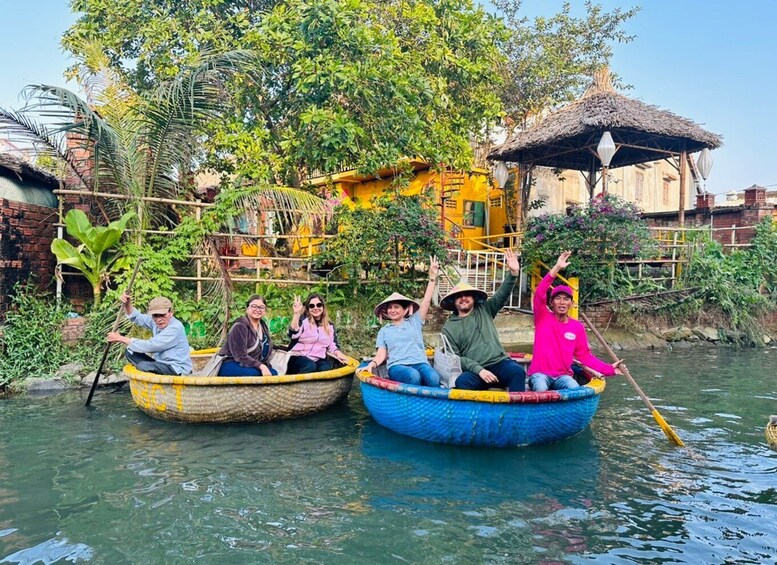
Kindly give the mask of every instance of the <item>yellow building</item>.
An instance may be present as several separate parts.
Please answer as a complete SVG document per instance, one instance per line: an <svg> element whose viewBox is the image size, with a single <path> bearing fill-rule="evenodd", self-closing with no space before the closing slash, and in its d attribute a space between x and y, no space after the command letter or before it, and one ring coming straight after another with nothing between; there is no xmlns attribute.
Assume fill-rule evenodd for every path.
<svg viewBox="0 0 777 565"><path fill-rule="evenodd" d="M440 222L448 233L458 240L464 249L476 249L484 247L478 242L485 241L490 236L503 234L507 222L503 190L497 188L487 169L474 168L466 172L445 170L437 171L423 160L409 160L408 164L414 173L407 186L402 189L402 194L415 195L425 191L431 191ZM360 206L369 207L372 198L383 194L390 189L395 176L395 169L386 168L373 175L363 175L351 170L327 176L316 177L309 180L312 185L319 188L328 186L335 202L351 207Z"/></svg>

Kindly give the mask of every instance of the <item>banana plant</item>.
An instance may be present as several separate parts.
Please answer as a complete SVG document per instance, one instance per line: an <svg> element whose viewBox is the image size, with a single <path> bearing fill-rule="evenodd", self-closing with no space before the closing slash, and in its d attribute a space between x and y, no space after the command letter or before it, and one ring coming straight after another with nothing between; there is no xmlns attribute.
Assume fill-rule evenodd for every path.
<svg viewBox="0 0 777 565"><path fill-rule="evenodd" d="M130 219L134 216L134 212L127 212L119 219L110 223L106 226L93 226L85 213L78 209L72 209L66 214L65 223L67 234L80 243L77 247L64 239L54 239L51 244L51 251L56 257L59 265L68 265L80 271L87 279L92 286L95 304L99 306L102 296L102 289L112 273L128 268L129 259L121 255L117 246Z"/></svg>

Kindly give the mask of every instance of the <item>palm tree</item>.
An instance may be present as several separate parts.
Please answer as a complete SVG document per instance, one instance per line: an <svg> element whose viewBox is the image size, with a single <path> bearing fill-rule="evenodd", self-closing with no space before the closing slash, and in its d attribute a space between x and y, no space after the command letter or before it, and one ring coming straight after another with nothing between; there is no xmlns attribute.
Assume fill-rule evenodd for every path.
<svg viewBox="0 0 777 565"><path fill-rule="evenodd" d="M204 56L195 64L181 71L176 78L149 93L134 92L109 65L103 50L96 43L87 50L78 80L87 97L83 99L67 89L45 85L31 85L24 90L25 104L20 110L0 110L0 132L7 132L10 138L33 149L39 155L47 155L62 160L81 186L95 193L117 195L112 199L96 199L107 223L130 211L136 215L132 223L139 243L141 230L178 225L184 212L178 212L165 201L191 199L194 175L204 158L203 139L208 122L223 116L232 109L224 85L236 77L249 81L262 71L253 63L256 59L251 51L236 51ZM302 190L272 185L247 185L242 183L229 211L235 216L248 210L274 210L285 215L287 226L325 214L324 201ZM209 233L203 231L199 245L213 256L212 265L222 273L218 292L229 304L231 281ZM224 216L223 205L219 213Z"/></svg>

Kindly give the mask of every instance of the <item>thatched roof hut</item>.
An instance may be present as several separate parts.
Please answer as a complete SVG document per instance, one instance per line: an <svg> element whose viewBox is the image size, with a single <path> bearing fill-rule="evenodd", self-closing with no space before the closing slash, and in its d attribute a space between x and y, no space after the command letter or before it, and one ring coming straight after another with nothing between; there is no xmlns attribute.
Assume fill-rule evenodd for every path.
<svg viewBox="0 0 777 565"><path fill-rule="evenodd" d="M713 149L722 146L722 137L705 130L694 122L665 110L621 95L613 89L608 71L604 69L594 76L594 82L580 99L550 114L529 130L520 132L492 151L488 159L557 168L590 171L599 168L599 160L596 154L596 148L604 131L610 131L618 149L608 167L613 168L653 161L682 153L692 153L706 148Z"/></svg>

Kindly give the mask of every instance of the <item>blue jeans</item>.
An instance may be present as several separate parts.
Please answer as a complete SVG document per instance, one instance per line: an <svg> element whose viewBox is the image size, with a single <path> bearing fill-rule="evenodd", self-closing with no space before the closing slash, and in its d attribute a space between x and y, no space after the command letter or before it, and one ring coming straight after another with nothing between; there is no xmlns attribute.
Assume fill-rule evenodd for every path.
<svg viewBox="0 0 777 565"><path fill-rule="evenodd" d="M231 360L223 361L219 371L218 376L263 376L260 370L253 367L242 367L237 361ZM269 368L272 375L277 375L277 371L269 365L269 362L264 364Z"/></svg>
<svg viewBox="0 0 777 565"><path fill-rule="evenodd" d="M177 375L176 371L169 365L165 363L157 361L155 359L144 353L126 351L125 356L130 363L140 371L145 372L163 375Z"/></svg>
<svg viewBox="0 0 777 565"><path fill-rule="evenodd" d="M440 387L440 377L436 370L428 363L420 363L409 365L392 365L388 370L389 379L395 381L413 385L420 385L434 387Z"/></svg>
<svg viewBox="0 0 777 565"><path fill-rule="evenodd" d="M286 374L292 375L305 374L327 371L333 369L333 363L327 358L316 360L303 356L290 356L288 362Z"/></svg>
<svg viewBox="0 0 777 565"><path fill-rule="evenodd" d="M463 372L456 380L454 388L468 390L485 390L495 386L507 388L509 392L520 392L525 391L525 385L526 373L519 363L511 359L505 359L495 364L483 367L498 377L498 385L494 383L487 383L480 376L468 371Z"/></svg>
<svg viewBox="0 0 777 565"><path fill-rule="evenodd" d="M560 390L577 388L580 386L574 377L566 375L559 376L555 378L542 373L535 373L530 376L529 379L530 388L536 392L541 392L549 390Z"/></svg>

